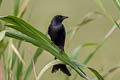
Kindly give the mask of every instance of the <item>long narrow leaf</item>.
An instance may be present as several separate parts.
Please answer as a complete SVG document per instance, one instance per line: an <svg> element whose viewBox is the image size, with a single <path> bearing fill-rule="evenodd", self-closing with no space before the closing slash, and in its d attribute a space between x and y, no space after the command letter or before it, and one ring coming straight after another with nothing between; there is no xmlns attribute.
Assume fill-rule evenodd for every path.
<svg viewBox="0 0 120 80"><path fill-rule="evenodd" d="M6 36L12 37L12 38L19 39L19 40L26 40L28 42L32 43L33 44L37 46L44 48L44 49L46 49L46 50L50 51L52 54L53 52L51 52L51 50L46 49L46 47L43 46L43 44L42 45L39 44L39 42L36 42L35 40L27 36L19 33L13 32L13 31L11 32L11 31L8 31L6 32ZM68 60L60 55L59 55L59 53L58 54L55 54L55 53L53 55L55 55L59 59L62 61L67 64L70 65L78 74L87 80L91 80L85 75L85 73L83 73L83 71L78 66L77 64L73 63L74 62L68 61ZM53 50L52 51L53 51Z"/></svg>
<svg viewBox="0 0 120 80"><path fill-rule="evenodd" d="M56 58L60 60L71 67L81 76L87 80L90 80L86 75L79 67L78 65L71 61L71 60L68 55L64 52L63 53L61 56L60 49L55 45L54 45L48 37L39 31L29 24L23 20L19 18L12 16L8 16L6 17L1 17L0 19L7 22L12 24L13 25L12 29L13 27L17 27L16 30L17 30L23 33L24 34L20 34L11 32L7 32L6 34L7 36L22 40L26 40L26 41L31 43L35 45L44 49L49 52L56 57ZM32 35L26 34L26 33L26 32L31 34ZM24 32L20 31L22 30L26 30Z"/></svg>
<svg viewBox="0 0 120 80"><path fill-rule="evenodd" d="M21 26L19 27L19 31L20 29L22 30L25 29L27 31L32 33L33 32L33 34L36 34L38 37L42 37L42 39L44 39L47 42L49 41L50 42L50 40L44 34L37 30L38 30L31 26L32 26L21 19L13 16L2 17L0 19L9 23L16 25L16 26ZM28 35L28 34L25 34ZM22 29L21 28L22 28ZM24 31L25 32L25 31ZM41 35L41 36L40 36ZM47 40L47 41L46 40Z"/></svg>
<svg viewBox="0 0 120 80"><path fill-rule="evenodd" d="M73 50L72 55L73 56L71 56L74 62L81 67L85 67L86 66L80 63L76 60L73 59L77 59L77 58L79 54L80 49L83 48L90 46L94 46L98 44L96 43L86 43L81 46L79 46ZM69 77L67 75L65 80L69 80ZM70 67L69 71L71 72L72 70ZM77 79L77 76L76 77Z"/></svg>
<svg viewBox="0 0 120 80"><path fill-rule="evenodd" d="M16 48L12 43L11 45L12 49L18 57L20 61L24 64L25 64L25 63L22 57Z"/></svg>
<svg viewBox="0 0 120 80"><path fill-rule="evenodd" d="M82 63L87 64L97 51L102 47L103 43L102 41L95 49L91 54L90 52L90 55L85 59L86 60Z"/></svg>
<svg viewBox="0 0 120 80"><path fill-rule="evenodd" d="M109 70L108 69L108 73L107 71L103 76L105 78L110 74L115 71L119 69L120 69L120 66L116 66L118 67L114 67Z"/></svg>
<svg viewBox="0 0 120 80"><path fill-rule="evenodd" d="M23 17L23 16L27 9L28 5L28 4L30 0L24 0L24 1L19 11L18 17L21 17L19 18Z"/></svg>
<svg viewBox="0 0 120 80"><path fill-rule="evenodd" d="M115 66L117 67L114 67L108 70L108 71L101 75L104 79L112 73L119 69L120 69L120 66ZM93 79L91 80L99 80L97 79L96 78L96 77Z"/></svg>
<svg viewBox="0 0 120 80"><path fill-rule="evenodd" d="M1 5L3 0L0 0L0 7Z"/></svg>
<svg viewBox="0 0 120 80"><path fill-rule="evenodd" d="M72 56L70 56L74 59L77 59L79 52L81 48L81 46L80 46L76 48L75 48L73 52L72 51Z"/></svg>
<svg viewBox="0 0 120 80"><path fill-rule="evenodd" d="M17 80L21 80L22 78L23 68L23 64L18 58L17 61L17 67L16 74ZM24 53L22 53L22 58L24 58Z"/></svg>
<svg viewBox="0 0 120 80"><path fill-rule="evenodd" d="M8 46L8 42L7 42L5 43L3 44L5 45L0 46L0 60L6 50L7 46ZM1 43L3 43L2 41Z"/></svg>
<svg viewBox="0 0 120 80"><path fill-rule="evenodd" d="M113 0L118 8L120 11L120 0Z"/></svg>
<svg viewBox="0 0 120 80"><path fill-rule="evenodd" d="M105 9L101 1L102 0L95 0L98 6L103 10L105 14L108 18L110 20L112 20L110 21L120 29L120 26L117 24L115 23L117 23L116 20L115 21L106 9Z"/></svg>
<svg viewBox="0 0 120 80"><path fill-rule="evenodd" d="M95 49L90 55L89 53L89 56L85 59L84 64L86 64L91 60L94 55L102 46L105 40L107 40L111 35L116 28L116 23L109 31L105 36L104 38L98 45ZM117 23L118 26L120 24L120 20L118 20Z"/></svg>
<svg viewBox="0 0 120 80"><path fill-rule="evenodd" d="M104 80L104 79L95 69L88 67L88 69L92 71L96 76L98 80Z"/></svg>
<svg viewBox="0 0 120 80"><path fill-rule="evenodd" d="M52 61L46 65L45 66L39 73L36 80L40 80L40 79L45 72L46 70L47 72L47 68L48 69L54 65L57 64L62 63L58 60L53 60L55 61Z"/></svg>
<svg viewBox="0 0 120 80"><path fill-rule="evenodd" d="M14 28L15 26L19 27L18 32L20 28L21 29L24 29L22 30L26 29L26 32L28 32L32 34L34 34L34 36L30 36L30 34L28 38L28 35L27 37L25 33L24 38L25 37L24 39L23 36L24 33L22 32L23 34L21 35L17 33L9 32L6 33L7 36L22 40L25 40L26 37L27 40L25 41L27 41L33 44L46 50L56 57L57 58L66 64L67 64L73 68L78 74L87 80L90 80L83 72L78 66L78 65L71 61L69 57L68 58L67 54L63 53L63 55L61 55L60 50L59 48L52 43L51 42L44 34L37 30L33 27L21 19L16 17L10 16L6 16L8 17L1 17L0 19L7 22L12 24L15 25ZM36 37L35 39L32 37ZM39 38L41 39L38 39ZM40 41L41 40L43 41Z"/></svg>
<svg viewBox="0 0 120 80"><path fill-rule="evenodd" d="M6 31L1 31L0 34L0 41L3 40L3 39L5 36Z"/></svg>
<svg viewBox="0 0 120 80"><path fill-rule="evenodd" d="M7 80L13 79L12 78L12 71L11 73L12 69L11 71L12 67L12 60L13 52L11 46L12 42L13 44L13 39L10 39L8 45L8 58L7 62L8 60L7 71Z"/></svg>
<svg viewBox="0 0 120 80"><path fill-rule="evenodd" d="M19 6L20 0L14 0L15 4L14 2L14 16L17 16L19 12Z"/></svg>
<svg viewBox="0 0 120 80"><path fill-rule="evenodd" d="M34 65L36 63L38 58L41 54L43 51L43 49L42 48L38 48L35 53L33 57ZM33 67L32 60L28 67L25 74L24 79L25 80L27 80L28 77L32 71Z"/></svg>

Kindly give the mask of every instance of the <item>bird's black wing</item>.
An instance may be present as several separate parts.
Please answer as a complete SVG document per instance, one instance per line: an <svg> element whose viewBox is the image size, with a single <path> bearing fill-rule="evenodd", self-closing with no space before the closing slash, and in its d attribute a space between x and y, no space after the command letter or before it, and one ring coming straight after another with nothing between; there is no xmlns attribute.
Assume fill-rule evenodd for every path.
<svg viewBox="0 0 120 80"><path fill-rule="evenodd" d="M64 47L65 41L65 37L66 35L64 25L62 25L60 30L59 31L58 35L59 39L59 41L60 45Z"/></svg>
<svg viewBox="0 0 120 80"><path fill-rule="evenodd" d="M54 26L50 24L49 28L48 29L48 33L51 39L54 43L55 44L61 49L64 50L65 38L65 29L63 24L61 24Z"/></svg>
<svg viewBox="0 0 120 80"><path fill-rule="evenodd" d="M57 39L57 34L56 30L54 26L50 24L49 28L48 29L48 33L52 41L55 43L56 39L57 41L56 37Z"/></svg>

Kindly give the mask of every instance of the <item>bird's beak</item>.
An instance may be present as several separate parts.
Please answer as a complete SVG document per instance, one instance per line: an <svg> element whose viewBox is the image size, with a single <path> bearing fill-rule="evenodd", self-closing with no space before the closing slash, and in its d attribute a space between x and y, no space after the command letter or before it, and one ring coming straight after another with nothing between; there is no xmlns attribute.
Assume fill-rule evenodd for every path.
<svg viewBox="0 0 120 80"><path fill-rule="evenodd" d="M70 18L67 16L63 16L63 20L64 19Z"/></svg>

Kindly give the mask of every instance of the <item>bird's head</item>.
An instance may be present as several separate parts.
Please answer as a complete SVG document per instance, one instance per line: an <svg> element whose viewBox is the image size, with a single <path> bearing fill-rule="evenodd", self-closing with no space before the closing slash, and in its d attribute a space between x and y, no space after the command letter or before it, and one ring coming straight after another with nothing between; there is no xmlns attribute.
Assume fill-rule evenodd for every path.
<svg viewBox="0 0 120 80"><path fill-rule="evenodd" d="M58 23L62 23L63 20L69 17L66 16L58 15L57 15L53 17L52 21L56 23L57 24Z"/></svg>

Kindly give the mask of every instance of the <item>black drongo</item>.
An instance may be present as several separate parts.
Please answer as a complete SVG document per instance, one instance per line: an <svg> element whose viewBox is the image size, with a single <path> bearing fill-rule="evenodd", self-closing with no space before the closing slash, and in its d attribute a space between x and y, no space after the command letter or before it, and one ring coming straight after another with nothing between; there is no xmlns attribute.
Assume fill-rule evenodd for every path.
<svg viewBox="0 0 120 80"><path fill-rule="evenodd" d="M50 35L51 39L51 41L61 49L61 54L64 50L65 38L65 29L63 24L62 23L64 19L69 18L67 16L57 15L55 16L54 16L52 20L50 26L49 24L48 34ZM59 68L61 71L69 76L72 74L68 71L68 70L65 64L57 64L55 65L54 65L52 69L52 73L56 72L56 70L57 72Z"/></svg>

